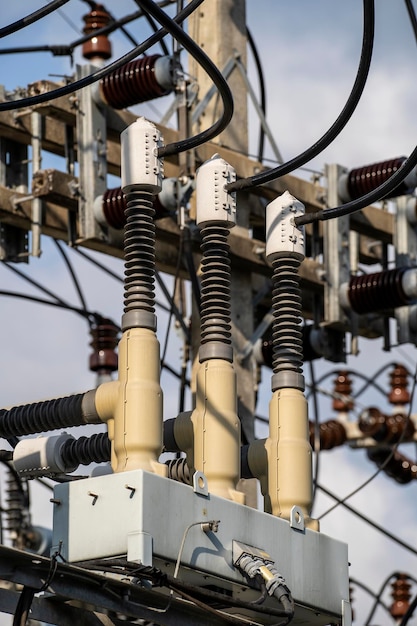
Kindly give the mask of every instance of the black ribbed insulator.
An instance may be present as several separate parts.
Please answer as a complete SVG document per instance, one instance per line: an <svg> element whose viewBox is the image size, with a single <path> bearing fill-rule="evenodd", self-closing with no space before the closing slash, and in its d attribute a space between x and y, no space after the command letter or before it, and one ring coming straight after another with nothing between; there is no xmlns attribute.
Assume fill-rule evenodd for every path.
<svg viewBox="0 0 417 626"><path fill-rule="evenodd" d="M352 200L360 197L372 191L378 187L391 177L401 166L405 160L405 156L365 166L351 170L348 174L347 186L349 195ZM408 190L406 185L403 181L389 196L394 197L405 194Z"/></svg>
<svg viewBox="0 0 417 626"><path fill-rule="evenodd" d="M9 472L6 481L6 492L5 496L6 506L6 517L7 523L6 530L14 535L13 540L14 545L16 545L16 540L18 536L24 528L27 521L28 507L28 499L26 494L22 487L23 483L18 483L16 478L11 471Z"/></svg>
<svg viewBox="0 0 417 626"><path fill-rule="evenodd" d="M153 313L155 305L154 279L155 271L155 232L153 198L152 194L144 191L131 191L126 194L127 203L125 212L126 220L124 243L125 257L125 277L124 312L137 311L145 311Z"/></svg>
<svg viewBox="0 0 417 626"><path fill-rule="evenodd" d="M125 226L126 220L125 214L126 206L126 197L121 187L106 190L103 195L103 203L102 205L103 213L107 223L114 229L120 230ZM153 198L155 214L155 219L159 219L168 216L170 213L161 203L158 195Z"/></svg>
<svg viewBox="0 0 417 626"><path fill-rule="evenodd" d="M176 459L170 460L165 463L168 468L168 477L173 480L187 484L191 484L191 478L189 468L185 458Z"/></svg>
<svg viewBox="0 0 417 626"><path fill-rule="evenodd" d="M230 345L231 341L231 273L229 253L230 247L228 241L229 228L221 224L215 225L210 224L201 228L201 249L203 254L202 265L201 290L201 345L214 341Z"/></svg>
<svg viewBox="0 0 417 626"><path fill-rule="evenodd" d="M391 270L385 270L381 272L356 276L352 277L349 284L348 295L352 310L359 314L369 313L394 308L408 304L409 300L404 291L402 285L402 277L404 273L408 268L403 267Z"/></svg>
<svg viewBox="0 0 417 626"><path fill-rule="evenodd" d="M120 109L151 100L168 94L170 91L161 86L158 82L155 75L155 63L161 55L155 55L147 56L130 62L124 65L107 76L100 81L100 91L105 102L116 109Z"/></svg>
<svg viewBox="0 0 417 626"><path fill-rule="evenodd" d="M6 438L37 433L50 431L55 429L81 425L85 424L82 411L82 401L85 394L77 394L72 396L25 405L0 410L0 437Z"/></svg>
<svg viewBox="0 0 417 626"><path fill-rule="evenodd" d="M301 323L301 293L298 276L299 261L294 258L277 258L272 261L273 273L273 289L272 304L274 320L273 325L273 371L275 375L281 371L292 371L298 373L302 373L303 351L303 345Z"/></svg>
<svg viewBox="0 0 417 626"><path fill-rule="evenodd" d="M110 461L111 449L111 444L109 439L107 433L100 433L87 437L83 436L78 439L68 439L61 448L61 454L63 462L67 467L71 467L80 465L88 465L92 463L102 463Z"/></svg>

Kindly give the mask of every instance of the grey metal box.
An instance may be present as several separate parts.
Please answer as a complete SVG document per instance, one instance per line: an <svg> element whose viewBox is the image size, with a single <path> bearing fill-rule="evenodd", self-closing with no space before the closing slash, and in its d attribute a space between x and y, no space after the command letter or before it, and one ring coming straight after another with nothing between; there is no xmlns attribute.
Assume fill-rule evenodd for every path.
<svg viewBox="0 0 417 626"><path fill-rule="evenodd" d="M53 546L59 546L64 558L71 562L115 556L126 555L128 559L159 567L172 575L186 528L192 523L220 520L218 532L204 533L199 524L188 529L181 557L181 569L178 577L198 585L213 585L232 591L234 595L251 593L244 578L234 566L232 557L233 543L237 541L265 550L274 561L277 569L284 577L297 605L294 624L324 624L340 622L346 612L345 626L349 623L349 593L347 545L310 529L301 530L288 522L265 513L210 494L205 496L195 492L192 487L140 470L127 472L102 476L61 484L55 488L55 498L61 502L54 507Z"/></svg>

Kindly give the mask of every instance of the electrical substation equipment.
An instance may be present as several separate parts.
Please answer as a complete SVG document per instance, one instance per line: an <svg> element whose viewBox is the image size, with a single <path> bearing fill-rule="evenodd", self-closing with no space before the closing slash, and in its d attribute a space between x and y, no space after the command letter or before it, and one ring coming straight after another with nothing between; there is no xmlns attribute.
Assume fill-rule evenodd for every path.
<svg viewBox="0 0 417 626"><path fill-rule="evenodd" d="M97 461L111 460L112 472L56 485L54 492L53 550L69 563L107 567L116 558L141 568L156 568L165 575L186 585L191 595L211 594L224 598L222 612L265 624L276 623L278 615L297 624L350 624L347 546L319 532L317 521L311 518L312 494L311 449L302 364L301 295L297 270L304 257L304 228L296 226L293 218L304 213L304 205L286 191L267 206L267 255L273 269L272 341L273 347L272 399L270 405L269 436L242 448L231 335L230 295L231 281L229 232L235 223L237 207L234 195L226 192L225 185L235 179L235 170L217 154L200 166L196 180L197 206L196 221L201 233L201 337L196 378L196 408L163 423L159 346L156 336L155 296L154 292L155 254L154 196L162 189L163 163L157 152L164 144L157 128L141 117L122 133L122 190L125 197L125 286L117 380L101 383L97 389L78 396L13 408L0 414L0 432L9 436L84 423L106 422L108 432L82 441L66 434L23 440L17 444L14 457L15 467L22 476L55 475L70 471L90 457ZM264 499L264 512L245 505L244 494L237 489L239 479L245 475L259 478ZM162 449L181 451L185 456L176 462L160 463ZM259 600L260 589L265 589L263 600ZM109 324L103 319L103 331Z"/></svg>

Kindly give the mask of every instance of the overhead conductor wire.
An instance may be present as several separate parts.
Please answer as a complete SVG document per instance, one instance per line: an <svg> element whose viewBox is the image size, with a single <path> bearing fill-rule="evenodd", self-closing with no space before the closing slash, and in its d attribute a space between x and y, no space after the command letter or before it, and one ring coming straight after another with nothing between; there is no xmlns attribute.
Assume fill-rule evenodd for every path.
<svg viewBox="0 0 417 626"><path fill-rule="evenodd" d="M0 39L14 33L38 21L44 17L48 15L68 2L70 0L53 0L52 2L28 15L0 29Z"/></svg>
<svg viewBox="0 0 417 626"><path fill-rule="evenodd" d="M374 36L375 16L374 0L363 0L363 35L361 55L356 78L348 99L341 113L333 124L319 140L302 153L292 159L277 167L243 179L239 179L225 186L226 190L230 192L246 189L269 182L287 174L300 167L312 159L328 147L344 128L354 112L361 98L368 76L372 56Z"/></svg>

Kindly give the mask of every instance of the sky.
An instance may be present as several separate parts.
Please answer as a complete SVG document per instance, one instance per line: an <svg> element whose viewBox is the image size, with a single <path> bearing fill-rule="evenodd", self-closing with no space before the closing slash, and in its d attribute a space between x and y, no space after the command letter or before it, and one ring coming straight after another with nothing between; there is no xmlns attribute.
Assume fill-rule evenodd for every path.
<svg viewBox="0 0 417 626"><path fill-rule="evenodd" d="M362 33L362 3L358 0L247 0L247 22L259 50L267 85L267 120L284 159L289 159L305 149L325 132L341 111L354 81L360 53ZM410 153L416 144L416 93L414 87L417 71L417 50L404 3L399 0L378 0L376 8L376 34L372 66L364 95L352 119L334 143L307 166L322 173L326 163L336 162L349 168ZM1 297L2 340L0 370L1 407L82 392L95 386L95 376L88 370L89 336L86 321L74 314L7 297ZM322 519L322 532L348 543L351 575L376 593L386 578L398 570L416 577L416 556L383 536L340 506ZM384 475L379 475L348 502L361 513L414 547L417 512L414 483L403 487ZM364 482L376 471L363 451L345 447L320 454L319 483L342 498ZM69 42L77 38L82 16L89 8L80 0L70 0L59 12L2 41L0 47ZM9 91L39 79L72 74L73 68L68 60L43 53L0 56L0 83ZM119 322L122 312L122 285L70 250L68 254L81 284L89 307ZM79 301L68 271L52 241L42 238L43 256L18 267L76 307ZM400 347L388 353L382 351L381 342L361 340L359 356L349 357L347 367L372 378L383 364L399 360L412 372L415 367L415 346ZM50 493L43 487L33 490L33 522L47 526L51 523ZM41 3L31 0L2 5L1 27L36 9ZM5 266L0 266L0 288L40 296L39 291L20 279ZM165 417L172 417L177 409L178 385L170 374L164 373L162 381L165 397ZM373 603L373 598L354 585L353 598L357 624L363 624ZM267 416L270 396L270 371L264 370L256 413ZM357 410L374 405L389 413L391 409L385 398L370 389L360 397ZM169 334L168 356L170 365L178 370L181 362L181 341L175 331ZM165 100L141 107L140 112L154 121L160 120L168 105ZM319 396L319 418L324 421L334 416L329 398ZM313 514L320 517L334 502L318 492ZM133 0L119 0L112 10L117 17L136 9ZM115 57L129 50L129 42L119 34L112 38ZM122 276L122 261L97 254L98 260ZM258 123L252 109L250 115L251 150L256 151ZM158 336L164 344L168 317L158 308ZM321 360L314 363L316 378L335 369L335 365ZM371 624L383 626L393 623L383 609L378 609ZM141 22L128 27L138 40L149 34L148 27ZM43 165L63 168L63 164L45 155ZM414 444L408 444L401 449L409 458L415 458ZM249 76L256 90L258 82L249 56ZM332 391L333 374L321 383L325 391ZM384 372L378 380L383 387L388 388L388 373ZM266 436L265 426L257 424L257 435ZM307 179L311 173L303 171L295 174ZM354 377L354 390L361 386L361 381ZM306 380L310 381L310 369L305 366ZM273 158L272 150L267 146L266 157ZM415 583L411 590L413 598L417 591ZM383 597L389 605L390 599L387 592ZM165 302L158 291L157 300ZM81 61L77 51L75 61Z"/></svg>

